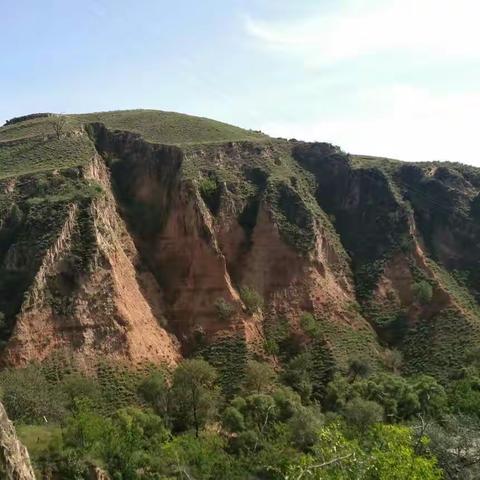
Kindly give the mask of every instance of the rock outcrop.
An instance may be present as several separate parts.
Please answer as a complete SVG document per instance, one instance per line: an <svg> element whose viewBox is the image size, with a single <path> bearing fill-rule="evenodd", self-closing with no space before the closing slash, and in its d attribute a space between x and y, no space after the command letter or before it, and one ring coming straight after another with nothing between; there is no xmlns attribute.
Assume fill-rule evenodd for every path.
<svg viewBox="0 0 480 480"><path fill-rule="evenodd" d="M10 421L2 404L0 402L0 477L9 480L35 480L35 475L32 468L28 452L18 439L16 435L15 429L11 421Z"/></svg>

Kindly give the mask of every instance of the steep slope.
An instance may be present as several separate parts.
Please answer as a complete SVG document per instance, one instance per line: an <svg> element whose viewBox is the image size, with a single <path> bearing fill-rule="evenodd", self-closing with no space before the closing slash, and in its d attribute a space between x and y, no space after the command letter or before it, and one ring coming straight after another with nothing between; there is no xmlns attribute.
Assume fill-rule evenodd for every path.
<svg viewBox="0 0 480 480"><path fill-rule="evenodd" d="M303 166L314 173L317 180L317 198L326 211L334 216L336 228L352 259L357 296L362 305L362 311L384 341L403 350L407 361L406 369L412 372L426 371L442 377L461 367L465 352L478 345L480 330L480 310L472 295L476 295L478 283L471 271L476 272L478 268L478 224L473 208L478 192L478 170L460 165L422 164L416 165L366 157L349 157L339 150L326 145L301 144L295 148L295 155Z"/></svg>
<svg viewBox="0 0 480 480"><path fill-rule="evenodd" d="M35 475L32 468L28 452L18 439L12 422L10 421L2 404L0 402L0 475L8 480L35 480Z"/></svg>
<svg viewBox="0 0 480 480"><path fill-rule="evenodd" d="M348 155L332 145L283 141L206 119L167 112L128 111L59 117L45 116L19 119L0 129L0 309L4 318L0 333L4 343L1 359L5 364L18 365L47 358L58 350L65 350L87 368L100 358L137 364L179 361L182 355L204 354L223 371L225 382L241 377L247 356L261 356L276 364L286 361L306 343L314 353L317 374L324 379L335 366L345 368L349 358L363 357L380 366L385 346L403 349L407 371L427 371L443 377L460 367L465 350L479 343L480 318L478 304L478 231L480 176L476 169L458 165L412 164Z"/></svg>

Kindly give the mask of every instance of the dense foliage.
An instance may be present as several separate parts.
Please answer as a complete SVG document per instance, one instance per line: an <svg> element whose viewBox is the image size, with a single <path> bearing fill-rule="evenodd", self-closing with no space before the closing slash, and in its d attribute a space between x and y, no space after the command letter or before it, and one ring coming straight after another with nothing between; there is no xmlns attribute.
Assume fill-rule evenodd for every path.
<svg viewBox="0 0 480 480"><path fill-rule="evenodd" d="M41 366L31 366L22 370L4 371L1 375L2 399L11 417L16 421L19 435L29 448L40 478L88 479L94 465L103 468L115 479L264 479L268 480L317 479L454 479L479 478L480 452L475 442L480 434L479 372L475 355L462 376L445 388L433 378L425 375L406 378L395 373L375 372L362 360L354 358L345 372L337 371L319 396L311 384L308 355L300 354L279 373L270 364L255 360L248 361L239 394L224 396L216 369L201 358L185 360L173 371L151 368L142 375L114 374L107 383L102 376L87 377L75 372L58 375ZM115 392L132 391L113 409ZM112 389L112 380L118 386Z"/></svg>

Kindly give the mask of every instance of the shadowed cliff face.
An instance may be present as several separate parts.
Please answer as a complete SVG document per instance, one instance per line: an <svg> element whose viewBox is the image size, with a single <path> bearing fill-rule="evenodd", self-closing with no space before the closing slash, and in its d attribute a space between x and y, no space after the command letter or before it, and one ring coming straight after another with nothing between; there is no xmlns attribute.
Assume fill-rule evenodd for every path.
<svg viewBox="0 0 480 480"><path fill-rule="evenodd" d="M337 148L327 144L300 144L292 151L299 163L315 175L316 183L316 198L320 206L334 218L334 223L344 245L351 257L356 281L356 291L360 299L369 295L377 283L381 272L381 265L376 266L389 252L399 245L409 232L408 215L406 210L396 197L387 177L378 169L353 169L348 156ZM369 274L365 274L368 268Z"/></svg>
<svg viewBox="0 0 480 480"><path fill-rule="evenodd" d="M478 301L480 297L480 277L478 266L480 262L480 228L478 211L479 197L479 189L478 176L471 173L464 175L454 169L443 166L435 166L424 170L406 165L399 169L397 176L398 182L404 193L404 197L409 201L414 210L416 223L429 254L433 259L445 266L448 270L457 274L459 280L469 288Z"/></svg>
<svg viewBox="0 0 480 480"><path fill-rule="evenodd" d="M413 164L350 156L330 144L277 141L244 141L176 146L148 143L140 134L110 129L101 123L90 123L85 130L73 130L71 137L90 145L91 159L81 166L0 179L2 195L0 205L0 306L4 319L0 332L3 342L2 362L13 366L44 359L64 349L87 368L101 357L134 365L149 362L174 363L193 352L233 354L224 342L240 343L234 361L243 365L248 355L257 355L277 363L286 359L281 350L293 351L304 343L313 343L327 375L333 365L343 368L351 356L369 357L375 365L381 362L385 345L403 350L408 371L426 371L440 376L456 371L466 350L480 341L478 297L480 175L475 169L457 165ZM253 291L262 301L262 310L249 308L244 291ZM316 322L314 339L301 322L307 312Z"/></svg>
<svg viewBox="0 0 480 480"><path fill-rule="evenodd" d="M372 324L383 341L403 350L407 361L406 368L415 371L425 369L440 376L460 366L465 351L478 344L480 321L478 306L473 297L478 297L478 248L480 237L475 207L479 189L477 169L451 164L445 166L434 164L409 165L400 162L378 161L352 158L329 144L298 144L292 152L300 164L314 174L316 183L316 198L322 208L331 215L342 242L351 257L355 283L356 295L362 306L362 313ZM423 299L418 293L423 287L428 293Z"/></svg>

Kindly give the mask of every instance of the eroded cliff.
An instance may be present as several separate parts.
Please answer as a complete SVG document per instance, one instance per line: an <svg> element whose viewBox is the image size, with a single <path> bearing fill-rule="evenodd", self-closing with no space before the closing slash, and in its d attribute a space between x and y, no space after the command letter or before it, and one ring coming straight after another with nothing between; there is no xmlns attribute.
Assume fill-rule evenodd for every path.
<svg viewBox="0 0 480 480"><path fill-rule="evenodd" d="M272 139L248 132L225 130L225 142L217 138L223 127L207 124L204 131L215 141L165 142L180 135L176 124L146 125L135 117L134 128L126 128L129 116L71 117L69 129L60 138L38 133L44 119L27 120L3 129L4 140L0 137L0 155L11 160L1 181L0 227L0 301L3 364L19 365L46 358L61 349L88 369L100 358L133 365L159 362L174 363L185 355L204 354L225 373L225 380L240 375L248 356L260 356L278 364L301 344L311 343L319 375L330 376L333 366L343 368L351 357L369 358L373 365L380 365L386 347L403 349L409 371L427 371L440 376L458 369L466 349L478 345L480 318L478 304L478 207L480 176L476 169L456 165L412 164L347 155L335 146ZM41 161L48 149L60 146L69 151L68 164L49 160L44 169L29 172L24 163ZM31 125L31 137L19 137L16 127ZM21 164L22 175L11 175L12 165ZM250 294L261 300L252 308ZM17 148L31 142L31 150ZM192 134L191 124L181 128ZM73 145L83 146L72 154Z"/></svg>

